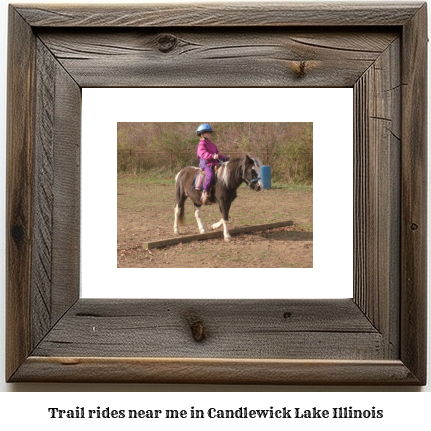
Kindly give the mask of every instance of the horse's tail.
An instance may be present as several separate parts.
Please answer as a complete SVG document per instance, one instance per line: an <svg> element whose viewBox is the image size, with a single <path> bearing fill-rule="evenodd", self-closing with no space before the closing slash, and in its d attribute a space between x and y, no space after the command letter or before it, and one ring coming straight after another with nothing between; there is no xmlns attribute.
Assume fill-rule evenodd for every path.
<svg viewBox="0 0 431 431"><path fill-rule="evenodd" d="M182 185L180 181L178 181L178 178L181 172L177 175L176 180L176 204L179 211L177 214L179 223L182 224L184 223L185 203L184 194L182 190Z"/></svg>
<svg viewBox="0 0 431 431"><path fill-rule="evenodd" d="M178 220L180 224L184 224L184 213L185 213L184 209L185 207L184 202L181 202L178 206L179 209Z"/></svg>

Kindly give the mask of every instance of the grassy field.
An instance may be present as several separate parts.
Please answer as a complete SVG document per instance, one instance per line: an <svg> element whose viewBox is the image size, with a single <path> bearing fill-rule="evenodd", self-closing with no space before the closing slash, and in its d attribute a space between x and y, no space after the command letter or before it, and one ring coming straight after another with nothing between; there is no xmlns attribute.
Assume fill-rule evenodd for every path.
<svg viewBox="0 0 431 431"><path fill-rule="evenodd" d="M215 239L173 246L158 250L142 250L142 243L175 237L173 231L175 197L174 180L159 178L119 177L117 183L117 239L118 267L192 267L196 266L223 267L312 267L313 195L311 186L286 185L274 183L272 189L259 192L250 191L243 185L238 190L238 198L233 202L230 213L229 228L292 220L295 226L236 236L231 243L225 243L223 239ZM198 233L193 204L186 200L185 224L179 228L182 235L190 235ZM221 218L217 205L202 207L202 217L206 230L210 231L210 225Z"/></svg>

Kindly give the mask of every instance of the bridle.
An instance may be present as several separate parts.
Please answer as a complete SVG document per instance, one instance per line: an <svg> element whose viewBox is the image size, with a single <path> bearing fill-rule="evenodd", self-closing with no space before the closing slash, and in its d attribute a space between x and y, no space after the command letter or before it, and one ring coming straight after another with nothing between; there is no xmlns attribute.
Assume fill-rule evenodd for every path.
<svg viewBox="0 0 431 431"><path fill-rule="evenodd" d="M248 180L243 174L241 177L246 183L250 190L252 185L262 179L260 178L262 177L258 177L251 180ZM245 174L245 168L244 166L243 171Z"/></svg>
<svg viewBox="0 0 431 431"><path fill-rule="evenodd" d="M250 189L253 184L257 182L262 178L260 177L256 177L258 178L253 179L250 181L243 176L241 178L245 181L249 189Z"/></svg>
<svg viewBox="0 0 431 431"><path fill-rule="evenodd" d="M242 175L241 178L247 185L250 190L252 185L262 179L260 178L262 177L258 177L251 180L249 180ZM229 163L228 162L224 162L220 160L219 159L219 163L224 166L225 166Z"/></svg>

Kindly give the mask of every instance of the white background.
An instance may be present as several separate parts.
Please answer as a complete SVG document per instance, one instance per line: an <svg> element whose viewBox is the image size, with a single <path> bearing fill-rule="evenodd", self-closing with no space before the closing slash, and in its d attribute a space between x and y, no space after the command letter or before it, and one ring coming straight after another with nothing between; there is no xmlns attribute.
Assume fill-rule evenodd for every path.
<svg viewBox="0 0 431 431"><path fill-rule="evenodd" d="M83 89L82 196L82 297L91 298L322 298L352 298L353 264L353 89L205 89L206 104L204 113L196 102L202 95L202 89ZM200 118L207 118L212 122L234 121L263 122L313 122L314 185L313 190L313 268L243 269L211 269L207 268L179 269L117 269L117 218L116 207L117 185L116 174L117 122L133 122L196 121L196 128ZM259 200L259 193L248 194L250 205ZM205 288L189 281L205 279ZM251 270L253 283L242 284L241 280L249 279ZM173 191L172 196L172 233L173 229L173 209L175 205ZM219 220L206 220L204 208L202 214L203 220L214 223ZM142 198L151 200L151 195Z"/></svg>
<svg viewBox="0 0 431 431"><path fill-rule="evenodd" d="M381 421L318 421L319 428L334 430L348 427L353 430L374 429L423 429L429 426L430 384L423 388L335 387L223 386L184 385L180 386L158 385L66 384L5 384L0 376L0 423L2 427L23 427L57 431L61 425L62 430L94 429L94 423L87 421L64 420L60 422L47 419L47 407L73 408L84 405L89 408L110 406L114 407L141 408L189 408L193 405L197 408L214 405L223 408L237 408L239 404L259 408L265 408L270 404L274 406L292 405L306 408L345 405L368 408L372 405L385 409L385 419ZM0 77L0 147L0 171L3 175L1 185L5 182L6 45L7 23L7 2L1 2L0 8L0 56L1 60ZM317 424L313 421L266 423L255 421L246 421L245 426L250 429L269 425L275 429L279 428L284 430L292 425L298 430ZM4 317L4 272L5 264L4 229L0 233L0 268L2 288L0 299L0 314ZM205 428L238 427L239 422L196 422L199 429ZM2 319L0 337L0 369L4 369L4 319ZM157 429L155 423L139 422L132 424L127 422L127 429ZM103 429L116 429L123 424L112 420L103 420ZM191 429L194 425L188 420L184 424L175 420L174 427ZM0 201L3 209L5 197L4 187L0 187ZM253 391L249 393L218 392L220 391ZM0 214L0 221L4 226L4 210ZM164 421L158 425L165 427L168 422ZM28 3L25 1L17 0L13 3ZM176 389L186 393L175 394ZM156 392L169 391L160 395ZM308 392L298 394L294 391ZM72 0L68 0L68 3L76 3ZM127 393L115 393L123 390ZM197 394L192 391L204 391ZM33 390L41 393L32 394ZM53 3L64 3L58 0ZM90 0L85 3L96 3ZM422 391L427 393L411 393ZM86 391L78 394L77 391ZM47 0L43 3L51 3Z"/></svg>

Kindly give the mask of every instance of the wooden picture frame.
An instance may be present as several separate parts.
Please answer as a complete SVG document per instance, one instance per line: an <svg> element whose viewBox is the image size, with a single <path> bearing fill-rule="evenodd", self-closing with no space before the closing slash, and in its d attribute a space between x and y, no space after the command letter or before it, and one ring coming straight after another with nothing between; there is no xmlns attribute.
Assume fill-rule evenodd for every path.
<svg viewBox="0 0 431 431"><path fill-rule="evenodd" d="M426 276L427 88L426 84L427 4L410 2L403 4L347 3L291 4L109 5L11 5L9 11L7 152L7 299L6 381L13 382L141 382L259 384L425 385L426 381ZM178 87L350 87L354 89L354 299L325 300L96 300L80 298L80 149L81 87Z"/></svg>

